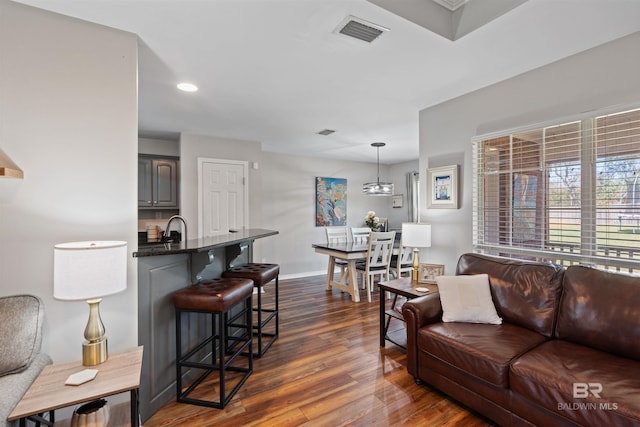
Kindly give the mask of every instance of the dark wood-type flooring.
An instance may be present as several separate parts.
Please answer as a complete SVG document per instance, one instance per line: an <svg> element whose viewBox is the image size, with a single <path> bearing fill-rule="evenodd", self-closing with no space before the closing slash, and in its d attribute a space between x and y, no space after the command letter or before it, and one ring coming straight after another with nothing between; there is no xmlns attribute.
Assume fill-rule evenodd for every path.
<svg viewBox="0 0 640 427"><path fill-rule="evenodd" d="M376 287L373 303L367 303L365 291L361 291L362 302L353 303L349 295L336 290L325 291L326 275L280 281L280 337L261 359L255 359L254 372L224 410L214 409L171 401L144 423L144 427L173 426L338 426L344 425L365 426L395 426L408 425L431 426L493 426L490 422L431 388L417 385L405 369L405 351L389 342L385 348L379 347L379 293ZM274 288L268 284L265 299L269 298ZM394 327L402 327L399 321Z"/></svg>

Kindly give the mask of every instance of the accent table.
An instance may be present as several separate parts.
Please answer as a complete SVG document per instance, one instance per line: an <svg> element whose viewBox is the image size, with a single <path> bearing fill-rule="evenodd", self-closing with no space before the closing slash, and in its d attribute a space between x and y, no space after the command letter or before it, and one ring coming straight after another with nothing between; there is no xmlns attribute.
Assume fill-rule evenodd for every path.
<svg viewBox="0 0 640 427"><path fill-rule="evenodd" d="M406 330L404 335L399 331L388 333L389 324L393 318L405 322L401 312L396 309L397 298L400 296L410 299L439 292L436 284L425 284L412 281L410 277L403 277L394 280L379 282L378 285L380 293L380 346L385 348L385 341L389 341L406 350ZM393 298L390 309L386 309L386 303L385 292L393 293ZM420 287L427 288L429 292L422 292L415 289Z"/></svg>
<svg viewBox="0 0 640 427"><path fill-rule="evenodd" d="M129 391L131 395L131 426L139 427L139 398L140 375L142 363L143 347L141 346L130 350L118 353L110 354L106 362L92 367L83 366L81 361L46 366L33 383L8 417L8 421L20 420L20 426L25 425L27 418L66 407ZM78 386L64 385L69 375L88 368L100 370L94 379Z"/></svg>

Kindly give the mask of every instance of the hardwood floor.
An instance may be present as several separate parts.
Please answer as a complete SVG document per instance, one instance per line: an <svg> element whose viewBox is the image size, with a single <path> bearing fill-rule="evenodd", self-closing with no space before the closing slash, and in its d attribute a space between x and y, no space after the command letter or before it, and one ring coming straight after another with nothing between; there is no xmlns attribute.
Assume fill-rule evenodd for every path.
<svg viewBox="0 0 640 427"><path fill-rule="evenodd" d="M379 292L374 292L374 302L353 303L349 295L335 290L325 291L326 275L280 281L280 337L261 359L255 359L253 373L224 410L213 409L171 401L144 423L144 427L171 426L334 426L346 425L367 426L394 426L409 425L432 426L493 426L488 421L427 386L417 386L405 367L406 355L402 349L390 343L384 348L379 346ZM266 299L273 290L273 286L266 286Z"/></svg>

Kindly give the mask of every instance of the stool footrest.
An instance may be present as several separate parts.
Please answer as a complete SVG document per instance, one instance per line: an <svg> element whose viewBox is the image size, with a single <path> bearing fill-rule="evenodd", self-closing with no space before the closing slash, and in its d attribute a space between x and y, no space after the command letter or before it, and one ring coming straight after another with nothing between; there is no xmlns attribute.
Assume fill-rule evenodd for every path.
<svg viewBox="0 0 640 427"><path fill-rule="evenodd" d="M229 371L243 372L246 373L234 387L224 399L219 402L205 400L188 397L190 393L194 391L198 385L199 385L214 371L210 369L205 372L191 384L189 388L177 396L177 401L181 403L188 403L220 409L224 409L224 408L239 389L245 383L252 371L245 368L228 368Z"/></svg>
<svg viewBox="0 0 640 427"><path fill-rule="evenodd" d="M216 339L218 337L215 335L212 336L207 338L202 341L186 353L180 356L181 357L176 360L181 363L188 360L192 357L199 351Z"/></svg>
<svg viewBox="0 0 640 427"><path fill-rule="evenodd" d="M262 345L262 349L258 352L257 357L262 357L271 346L276 340L279 336L277 334L271 333L262 332L261 336L271 337L271 339ZM255 332L253 336L257 335ZM254 353L255 357L256 353Z"/></svg>
<svg viewBox="0 0 640 427"><path fill-rule="evenodd" d="M254 325L253 328L254 330L263 328L276 316L277 316L278 312L274 310L267 310L263 309L262 312L265 313L271 313L267 317L263 319L260 325Z"/></svg>
<svg viewBox="0 0 640 427"><path fill-rule="evenodd" d="M227 325L230 326L230 323L234 322L239 319L246 315L248 309L244 308L236 314L231 316L232 317L228 317L227 321ZM242 325L243 327L245 326L243 325Z"/></svg>

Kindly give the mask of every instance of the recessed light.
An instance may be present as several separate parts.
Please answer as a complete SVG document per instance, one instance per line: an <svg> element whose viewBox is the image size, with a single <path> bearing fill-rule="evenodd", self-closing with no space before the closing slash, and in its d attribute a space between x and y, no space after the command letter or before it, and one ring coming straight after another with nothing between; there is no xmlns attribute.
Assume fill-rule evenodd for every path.
<svg viewBox="0 0 640 427"><path fill-rule="evenodd" d="M178 84L177 83L177 88L180 90L187 92L196 92L198 89L199 88L195 85L191 83L182 82Z"/></svg>

